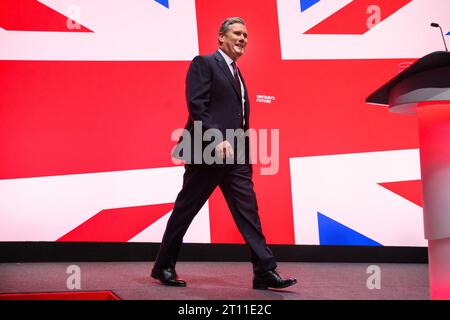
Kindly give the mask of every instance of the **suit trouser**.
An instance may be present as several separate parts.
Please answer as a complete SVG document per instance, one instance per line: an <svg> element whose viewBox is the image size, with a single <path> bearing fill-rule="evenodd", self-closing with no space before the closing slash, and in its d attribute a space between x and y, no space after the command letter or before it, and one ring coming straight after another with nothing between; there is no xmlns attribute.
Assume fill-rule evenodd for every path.
<svg viewBox="0 0 450 320"><path fill-rule="evenodd" d="M219 186L225 198L237 226L250 250L254 273L260 273L277 267L273 254L267 245L261 228L256 197L253 186L251 165L243 164L235 165L216 166L202 165L187 165L183 178L183 186L177 197L173 211L167 225L155 263L155 268L162 268L175 267L184 236L193 219L208 199L216 187Z"/></svg>

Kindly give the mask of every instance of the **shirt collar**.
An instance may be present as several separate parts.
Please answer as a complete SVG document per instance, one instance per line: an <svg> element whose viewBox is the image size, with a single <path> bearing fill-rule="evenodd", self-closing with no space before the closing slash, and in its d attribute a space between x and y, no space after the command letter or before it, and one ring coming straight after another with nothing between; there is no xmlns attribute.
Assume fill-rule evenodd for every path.
<svg viewBox="0 0 450 320"><path fill-rule="evenodd" d="M220 49L218 49L218 50L225 60L227 64L228 65L230 66L233 62L233 61L225 52Z"/></svg>

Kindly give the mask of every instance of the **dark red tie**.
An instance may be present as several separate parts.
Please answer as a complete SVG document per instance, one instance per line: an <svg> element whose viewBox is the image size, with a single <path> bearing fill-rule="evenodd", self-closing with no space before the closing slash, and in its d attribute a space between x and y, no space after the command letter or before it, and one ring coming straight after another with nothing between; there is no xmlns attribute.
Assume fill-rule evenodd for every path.
<svg viewBox="0 0 450 320"><path fill-rule="evenodd" d="M241 86L238 74L237 66L236 66L235 62L232 62L231 65L233 69L233 73L235 81L238 91L240 97L242 98Z"/></svg>
<svg viewBox="0 0 450 320"><path fill-rule="evenodd" d="M231 65L233 69L233 74L240 98L242 102L242 96L241 85L238 74L238 70L236 65L235 62L232 62ZM244 128L244 118L243 111L241 111L241 128Z"/></svg>

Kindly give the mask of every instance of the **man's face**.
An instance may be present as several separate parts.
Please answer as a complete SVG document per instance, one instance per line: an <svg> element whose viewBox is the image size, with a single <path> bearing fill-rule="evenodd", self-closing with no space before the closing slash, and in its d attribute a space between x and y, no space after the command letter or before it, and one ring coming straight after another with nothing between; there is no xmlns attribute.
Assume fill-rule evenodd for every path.
<svg viewBox="0 0 450 320"><path fill-rule="evenodd" d="M230 27L225 33L219 35L219 45L220 49L224 51L229 57L235 61L244 54L245 48L247 44L247 36L248 38L247 31L245 25L238 23L233 23Z"/></svg>

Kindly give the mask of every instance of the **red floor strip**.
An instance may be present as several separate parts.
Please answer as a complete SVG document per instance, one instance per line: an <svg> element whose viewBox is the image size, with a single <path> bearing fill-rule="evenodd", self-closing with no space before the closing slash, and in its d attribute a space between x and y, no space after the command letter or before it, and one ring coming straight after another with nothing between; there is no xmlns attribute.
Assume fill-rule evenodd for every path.
<svg viewBox="0 0 450 320"><path fill-rule="evenodd" d="M76 292L59 292L37 293L24 293L4 294L0 294L0 300L122 300L111 291L104 291L86 292L78 291Z"/></svg>

